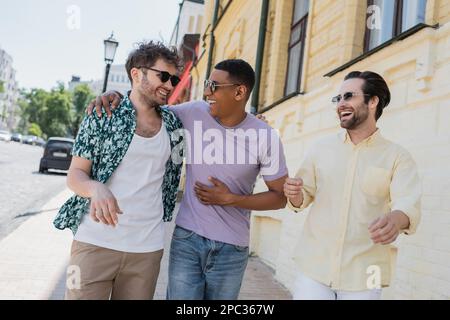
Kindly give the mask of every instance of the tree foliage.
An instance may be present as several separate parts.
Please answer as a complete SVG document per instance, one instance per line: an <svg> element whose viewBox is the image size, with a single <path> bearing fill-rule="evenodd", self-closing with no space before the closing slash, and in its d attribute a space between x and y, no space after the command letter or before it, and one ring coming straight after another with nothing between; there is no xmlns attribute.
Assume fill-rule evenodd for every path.
<svg viewBox="0 0 450 320"><path fill-rule="evenodd" d="M31 123L28 129L28 134L30 135L34 135L40 137L42 136L42 131L38 124L35 123Z"/></svg>
<svg viewBox="0 0 450 320"><path fill-rule="evenodd" d="M87 104L94 96L90 88L86 85L77 86L73 92L67 91L62 83L58 83L56 87L49 91L35 88L22 93L22 98L19 102L21 113L21 120L19 123L19 130L24 132L30 129L32 124L36 124L42 131L42 135L46 138L54 136L75 136L84 114L84 110Z"/></svg>

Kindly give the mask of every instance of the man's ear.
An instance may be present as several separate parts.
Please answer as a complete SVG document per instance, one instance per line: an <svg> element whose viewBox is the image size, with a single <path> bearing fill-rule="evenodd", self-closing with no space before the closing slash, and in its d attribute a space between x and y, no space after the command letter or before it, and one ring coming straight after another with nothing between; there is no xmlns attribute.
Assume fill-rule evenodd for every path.
<svg viewBox="0 0 450 320"><path fill-rule="evenodd" d="M376 111L379 101L379 97L378 96L375 96L371 97L371 98L369 102L369 107L370 109L374 109Z"/></svg>
<svg viewBox="0 0 450 320"><path fill-rule="evenodd" d="M130 70L130 74L133 81L133 83L138 83L140 82L139 75L139 69L135 68L133 68Z"/></svg>
<svg viewBox="0 0 450 320"><path fill-rule="evenodd" d="M235 98L238 102L239 101L246 99L247 95L247 90L248 90L246 86L242 85L241 85L239 86L238 86L236 91L235 94Z"/></svg>

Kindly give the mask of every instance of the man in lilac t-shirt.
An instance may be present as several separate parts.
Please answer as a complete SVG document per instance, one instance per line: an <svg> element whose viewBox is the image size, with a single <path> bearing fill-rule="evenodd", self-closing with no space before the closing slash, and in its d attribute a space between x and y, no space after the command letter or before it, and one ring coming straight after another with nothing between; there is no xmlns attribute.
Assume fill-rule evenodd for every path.
<svg viewBox="0 0 450 320"><path fill-rule="evenodd" d="M245 112L245 107L255 83L255 75L251 66L243 60L226 60L217 64L205 84L204 94L208 101L196 101L169 107L183 123L185 140L186 172L185 193L176 220L176 225L171 243L167 295L167 299L237 299L248 259L248 250L250 227L250 210L274 210L286 207L286 200L283 190L283 186L288 174L282 145L276 132L264 122ZM269 191L252 194L258 174L262 176ZM106 98L119 100L115 93L108 93Z"/></svg>
<svg viewBox="0 0 450 320"><path fill-rule="evenodd" d="M212 176L225 184L233 194L249 195L253 193L254 185L257 177L260 173L265 181L271 181L284 177L287 173L284 157L278 137L271 127L251 114L247 114L245 119L236 126L229 128L222 125L209 114L210 105L203 101L194 101L170 108L182 122L187 133L186 187L176 221L176 225L209 239L247 248L249 241L250 210L234 206L204 205L197 197L194 187L197 182L207 185L212 183L207 179ZM278 149L271 156L268 152L274 143ZM215 139L207 139L211 135ZM249 154L251 158L243 158ZM242 157L238 162L238 155Z"/></svg>
<svg viewBox="0 0 450 320"><path fill-rule="evenodd" d="M250 219L250 210L272 210L284 207L286 203L282 190L287 171L283 150L279 137L271 127L254 116L245 112L245 106L254 84L254 72L249 64L241 60L226 60L216 65L209 79L205 83L205 95L208 101L194 101L171 108L180 119L186 131L186 183L185 192L177 217L170 250L169 267L168 299L237 299L248 258ZM260 173L270 191L257 194L253 194L254 185Z"/></svg>

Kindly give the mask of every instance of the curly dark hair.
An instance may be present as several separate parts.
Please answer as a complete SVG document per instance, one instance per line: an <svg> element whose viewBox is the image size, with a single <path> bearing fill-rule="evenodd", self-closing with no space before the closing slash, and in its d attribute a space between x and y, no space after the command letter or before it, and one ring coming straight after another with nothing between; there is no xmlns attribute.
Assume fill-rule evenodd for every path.
<svg viewBox="0 0 450 320"><path fill-rule="evenodd" d="M125 67L130 81L132 84L131 69L145 66L146 67L153 67L158 59L162 59L166 62L175 66L180 71L182 67L181 60L175 47L169 47L165 46L162 42L156 41L150 41L146 42L142 42L137 44L137 48L132 51L129 55L127 59Z"/></svg>

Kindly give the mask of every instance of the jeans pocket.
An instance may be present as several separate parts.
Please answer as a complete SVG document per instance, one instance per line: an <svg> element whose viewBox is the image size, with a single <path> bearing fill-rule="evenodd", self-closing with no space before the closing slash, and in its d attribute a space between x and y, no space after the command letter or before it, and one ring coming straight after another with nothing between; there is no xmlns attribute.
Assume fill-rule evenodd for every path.
<svg viewBox="0 0 450 320"><path fill-rule="evenodd" d="M186 239L190 237L194 234L194 231L192 231L182 228L178 226L176 226L173 233L173 238L176 239Z"/></svg>
<svg viewBox="0 0 450 320"><path fill-rule="evenodd" d="M244 246L234 245L232 246L239 252L243 252L248 251L248 246Z"/></svg>

